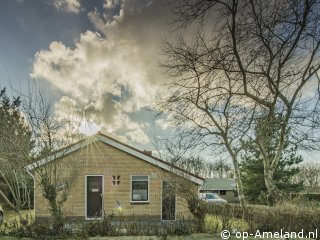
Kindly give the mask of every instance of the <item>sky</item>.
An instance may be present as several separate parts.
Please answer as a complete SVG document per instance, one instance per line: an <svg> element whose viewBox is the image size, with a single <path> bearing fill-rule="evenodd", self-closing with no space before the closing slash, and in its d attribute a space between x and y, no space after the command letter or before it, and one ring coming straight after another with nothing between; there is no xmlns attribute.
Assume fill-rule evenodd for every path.
<svg viewBox="0 0 320 240"><path fill-rule="evenodd" d="M161 50L163 39L174 40L176 36L170 24L173 17L168 5L164 5L164 0L0 0L0 88L6 87L21 92L26 92L34 79L44 91L54 99L54 112L60 116L73 117L80 120L81 130L86 133L94 133L99 130L124 142L142 149L155 150L157 136L166 133L167 126L163 121L155 119L155 114L152 110L158 90L167 80L167 76L160 66L160 62L165 60ZM305 159L319 159L319 153L304 153Z"/></svg>
<svg viewBox="0 0 320 240"><path fill-rule="evenodd" d="M54 99L54 111L61 116L80 116L85 112L86 122L81 122L81 129L88 132L93 133L99 130L123 141L139 147L150 149L154 148L151 143L160 130L164 128L160 121L155 121L154 114L150 109L154 102L157 90L165 81L166 76L159 65L163 57L161 53L161 44L164 38L171 38L173 34L169 31L170 11L160 0L2 0L0 4L0 88L6 87L25 93L33 80Z"/></svg>

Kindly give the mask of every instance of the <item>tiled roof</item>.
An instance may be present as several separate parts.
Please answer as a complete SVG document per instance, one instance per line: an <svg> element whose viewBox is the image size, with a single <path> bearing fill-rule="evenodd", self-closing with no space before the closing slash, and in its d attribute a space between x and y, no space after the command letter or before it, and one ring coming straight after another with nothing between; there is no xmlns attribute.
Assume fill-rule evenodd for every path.
<svg viewBox="0 0 320 240"><path fill-rule="evenodd" d="M201 190L232 190L236 189L236 184L234 179L218 178L206 178L203 185L201 188Z"/></svg>

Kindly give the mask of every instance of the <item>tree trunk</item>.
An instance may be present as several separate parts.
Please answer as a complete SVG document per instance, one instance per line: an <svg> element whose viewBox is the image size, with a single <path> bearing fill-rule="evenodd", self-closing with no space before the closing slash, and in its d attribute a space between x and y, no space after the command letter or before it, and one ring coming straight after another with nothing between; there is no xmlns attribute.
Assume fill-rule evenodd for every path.
<svg viewBox="0 0 320 240"><path fill-rule="evenodd" d="M185 199L187 200L189 209L193 216L195 217L196 221L196 231L200 233L204 232L205 228L205 218L207 210L206 206L208 206L202 202L203 201L199 199L197 195L195 196L191 196Z"/></svg>
<svg viewBox="0 0 320 240"><path fill-rule="evenodd" d="M62 212L60 206L58 206L57 201L57 199L48 199L49 201L50 209L53 219L53 229L58 232L59 231L63 228L64 224L64 220Z"/></svg>
<svg viewBox="0 0 320 240"><path fill-rule="evenodd" d="M268 192L269 197L276 203L277 202L281 201L283 198L283 194L280 190L276 185L273 180L274 171L273 171L267 167L265 167L264 170L264 178L265 182Z"/></svg>
<svg viewBox="0 0 320 240"><path fill-rule="evenodd" d="M240 170L238 164L238 162L232 164L234 164L234 169L235 179L237 187L238 195L241 208L243 210L243 214L246 207L246 203L244 193L243 187L240 174Z"/></svg>
<svg viewBox="0 0 320 240"><path fill-rule="evenodd" d="M57 203L58 199L57 200L58 197L55 185L51 184L49 181L47 176L42 178L41 182L43 189L43 194L44 198L48 201L51 214L53 218L53 229L57 232L58 232L63 228L64 224L64 220L60 205Z"/></svg>
<svg viewBox="0 0 320 240"><path fill-rule="evenodd" d="M237 158L236 156L228 144L225 145L227 145L227 149L232 159L232 163L233 163L235 179L237 187L238 195L241 208L244 216L245 211L246 207L246 204L244 192L242 183L241 178L240 170Z"/></svg>

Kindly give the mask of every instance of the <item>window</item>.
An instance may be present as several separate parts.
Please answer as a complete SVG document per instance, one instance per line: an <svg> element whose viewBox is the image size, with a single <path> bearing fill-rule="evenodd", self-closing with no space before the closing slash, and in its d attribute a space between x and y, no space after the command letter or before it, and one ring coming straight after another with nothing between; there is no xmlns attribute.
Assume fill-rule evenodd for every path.
<svg viewBox="0 0 320 240"><path fill-rule="evenodd" d="M131 183L132 190L131 193L131 201L134 202L148 202L149 200L149 177L147 176L132 176Z"/></svg>
<svg viewBox="0 0 320 240"><path fill-rule="evenodd" d="M220 190L220 195L226 195L226 191L224 190Z"/></svg>
<svg viewBox="0 0 320 240"><path fill-rule="evenodd" d="M216 190L201 190L198 192L203 193L218 193L218 191Z"/></svg>
<svg viewBox="0 0 320 240"><path fill-rule="evenodd" d="M220 197L215 193L210 193L205 195L205 199L209 200L220 199Z"/></svg>
<svg viewBox="0 0 320 240"><path fill-rule="evenodd" d="M120 176L114 176L116 175L112 176L112 184L115 185L119 185L120 183Z"/></svg>

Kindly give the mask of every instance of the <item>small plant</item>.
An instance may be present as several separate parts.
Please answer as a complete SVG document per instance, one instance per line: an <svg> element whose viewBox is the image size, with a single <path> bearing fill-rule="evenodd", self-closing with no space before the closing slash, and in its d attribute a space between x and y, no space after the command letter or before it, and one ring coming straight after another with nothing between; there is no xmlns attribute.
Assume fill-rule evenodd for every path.
<svg viewBox="0 0 320 240"><path fill-rule="evenodd" d="M162 235L180 235L178 236L184 235L188 235L195 232L197 228L197 224L193 221L187 220L181 219L183 220L179 220L167 222L162 225L163 230Z"/></svg>
<svg viewBox="0 0 320 240"><path fill-rule="evenodd" d="M68 231L63 230L59 232L57 232L51 228L46 224L41 224L36 223L29 225L25 226L21 226L20 228L15 231L11 232L10 236L11 235L13 235L19 237L29 237L31 238L40 240L49 239L63 238L67 237L71 235L72 234Z"/></svg>
<svg viewBox="0 0 320 240"><path fill-rule="evenodd" d="M94 221L87 223L84 224L82 230L82 234L86 236L92 237L97 236L112 236L117 235L115 229L114 225L113 227L112 225L109 218L104 218L104 220L102 221Z"/></svg>

